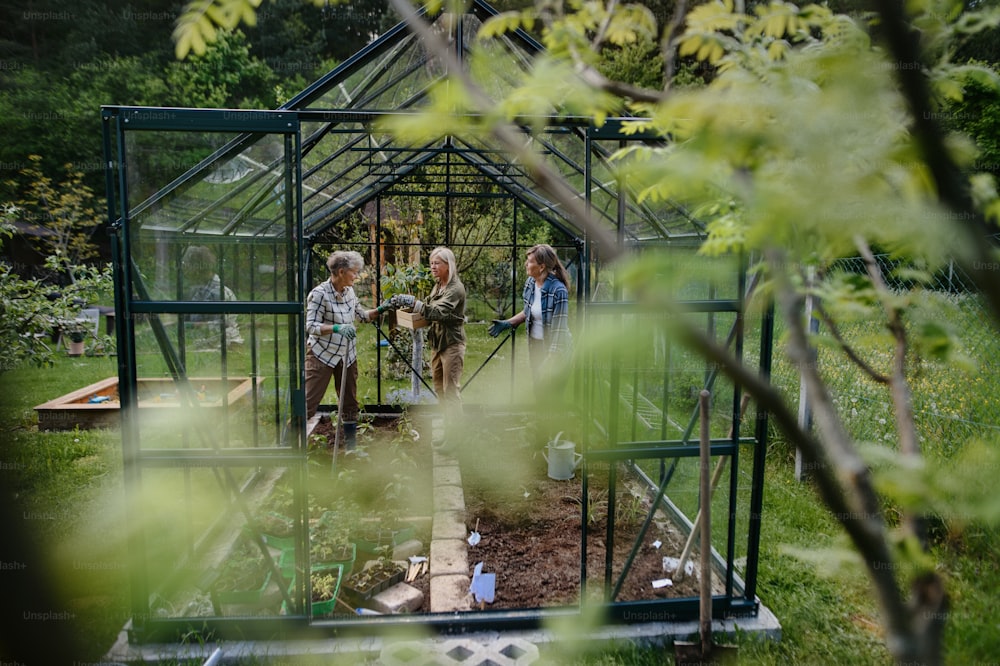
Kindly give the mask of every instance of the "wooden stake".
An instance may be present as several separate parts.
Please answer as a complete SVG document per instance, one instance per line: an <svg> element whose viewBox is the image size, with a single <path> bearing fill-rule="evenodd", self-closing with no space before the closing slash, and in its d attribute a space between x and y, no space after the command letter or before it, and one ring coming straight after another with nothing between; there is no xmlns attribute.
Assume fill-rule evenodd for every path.
<svg viewBox="0 0 1000 666"><path fill-rule="evenodd" d="M356 609L351 607L338 596L335 601L340 604L346 608L352 614L356 614Z"/></svg>
<svg viewBox="0 0 1000 666"><path fill-rule="evenodd" d="M700 432L700 482L701 516L700 561L701 572L700 591L700 626L702 655L708 655L711 650L712 607L711 586L712 577L710 561L711 540L710 536L711 522L710 517L711 491L709 466L710 468L709 403L710 393L704 389L700 394L701 427Z"/></svg>
<svg viewBox="0 0 1000 666"><path fill-rule="evenodd" d="M674 580L678 581L683 579L685 575L684 568L691 551L693 544L695 538L699 532L699 527L701 520L701 509L700 506L698 512L695 517L692 525L692 529L688 536L677 565L677 569L674 575ZM725 467L729 460L729 456L721 456L714 471L711 482L710 492L710 496L713 496ZM747 407L750 399L750 394L744 394L741 400L739 415L740 420ZM735 429L732 425L729 432L729 438L732 438Z"/></svg>

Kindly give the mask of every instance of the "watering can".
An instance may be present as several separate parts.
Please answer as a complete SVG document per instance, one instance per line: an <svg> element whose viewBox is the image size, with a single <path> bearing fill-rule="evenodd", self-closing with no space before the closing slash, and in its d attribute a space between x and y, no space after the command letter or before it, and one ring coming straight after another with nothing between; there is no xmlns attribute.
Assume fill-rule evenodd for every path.
<svg viewBox="0 0 1000 666"><path fill-rule="evenodd" d="M575 443L568 441L559 441L563 431L561 431L547 444L547 453L543 450L543 456L548 464L548 477L555 480L567 480L573 478L575 469L584 456L575 452Z"/></svg>

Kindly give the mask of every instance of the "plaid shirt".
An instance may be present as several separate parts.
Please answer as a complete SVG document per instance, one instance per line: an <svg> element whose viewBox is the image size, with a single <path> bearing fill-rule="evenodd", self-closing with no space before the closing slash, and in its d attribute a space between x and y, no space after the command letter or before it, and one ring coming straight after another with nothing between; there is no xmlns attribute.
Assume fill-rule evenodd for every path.
<svg viewBox="0 0 1000 666"><path fill-rule="evenodd" d="M541 288L542 319L543 325L543 337L547 353L557 353L569 351L572 345L572 340L568 325L568 309L569 303L567 287L553 275L548 274ZM529 277L526 281L523 291L524 312L526 316L526 328L529 332L532 321L531 306L536 285L534 278Z"/></svg>
<svg viewBox="0 0 1000 666"><path fill-rule="evenodd" d="M348 367L356 362L357 356L355 340L350 340L338 333L320 334L321 326L325 324L353 324L356 319L366 323L370 321L366 311L361 305L352 287L346 287L341 293L337 293L330 281L326 280L311 291L307 297L306 312L306 330L308 334L308 344L315 356L326 365L334 367L346 357Z"/></svg>

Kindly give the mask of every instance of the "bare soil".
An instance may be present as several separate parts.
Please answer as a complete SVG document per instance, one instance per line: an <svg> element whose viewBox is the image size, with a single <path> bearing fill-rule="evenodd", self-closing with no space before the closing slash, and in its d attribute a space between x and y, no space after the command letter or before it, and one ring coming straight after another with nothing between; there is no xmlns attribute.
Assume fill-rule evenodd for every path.
<svg viewBox="0 0 1000 666"><path fill-rule="evenodd" d="M575 604L581 596L581 569L583 481L580 468L570 480L549 479L544 445L539 444L529 428L483 419L477 420L477 432L465 435L453 452L461 466L466 507L466 526L480 535L479 544L468 547L470 577L476 564L482 561L484 573L496 573L496 594L490 609L523 609ZM613 552L608 573L607 551L608 465L590 465L588 481L588 516L586 534L587 595L596 600L615 587L649 510L650 501L619 471L616 487L616 513ZM658 512L641 541L615 601L699 596L697 574L655 590L652 582L672 576L662 568L664 557L678 558L684 546L684 535ZM424 434L414 445L414 458L422 465L431 464L429 428L421 428ZM380 438L395 433L398 425L391 421L377 421L369 449L376 457ZM418 612L430 612L430 576L425 574L410 583L424 592L425 602ZM332 427L325 424L315 431L333 437Z"/></svg>
<svg viewBox="0 0 1000 666"><path fill-rule="evenodd" d="M572 480L553 480L546 477L543 458L542 473L523 479L522 502L497 503L491 500L488 493L471 493L466 489L467 521L481 536L479 544L468 549L470 566L483 561L483 571L497 573L496 595L491 609L521 609L577 603L580 597L582 530L582 481L578 472ZM644 535L615 601L627 601L698 595L697 578L688 577L667 587L654 589L652 581L672 577L663 568L663 557L678 557L683 547L681 535L660 517L652 522ZM603 598L607 571L607 482L594 473L589 480L590 508L586 533L586 565L588 598ZM631 494L628 489L619 487L608 591L617 586L626 562L639 536L650 503Z"/></svg>
<svg viewBox="0 0 1000 666"><path fill-rule="evenodd" d="M530 421L482 415L475 419L475 432L466 435L455 453L461 464L468 530L479 532L480 542L468 550L470 570L481 561L484 573L496 573L496 593L492 609L520 609L575 604L580 600L582 534L586 535L587 596L599 600L615 588L637 541L639 545L615 600L622 601L698 596L697 576L689 576L666 587L653 589L652 581L672 577L663 567L664 557L680 557L685 537L658 511L640 540L640 532L650 510L651 503L619 466L615 488L614 534L608 535L609 465L604 463L587 465L587 499L584 499L582 465L570 480L549 479L545 445L551 437L538 433ZM584 531L583 503L587 502L587 525ZM607 556L609 539L614 543L609 563Z"/></svg>

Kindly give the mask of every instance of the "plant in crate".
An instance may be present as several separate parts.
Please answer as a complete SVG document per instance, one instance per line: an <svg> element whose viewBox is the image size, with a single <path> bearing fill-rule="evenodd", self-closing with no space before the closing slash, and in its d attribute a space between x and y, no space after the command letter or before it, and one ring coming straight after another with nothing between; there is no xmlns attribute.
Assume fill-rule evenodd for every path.
<svg viewBox="0 0 1000 666"><path fill-rule="evenodd" d="M224 604L260 604L270 581L270 570L257 546L244 537L238 543L220 568L211 588L211 594L215 607Z"/></svg>
<svg viewBox="0 0 1000 666"><path fill-rule="evenodd" d="M345 593L355 605L365 602L382 591L402 581L405 575L405 568L399 564L391 560L388 555L382 554L359 571L351 575L345 582Z"/></svg>
<svg viewBox="0 0 1000 666"><path fill-rule="evenodd" d="M311 574L311 599L313 603L330 601L334 601L340 584L340 569L333 570L316 571Z"/></svg>
<svg viewBox="0 0 1000 666"><path fill-rule="evenodd" d="M320 518L315 525L310 528L310 558L313 563L338 563L343 565L345 577L352 572L356 556L356 546L350 539L349 511L327 511Z"/></svg>
<svg viewBox="0 0 1000 666"><path fill-rule="evenodd" d="M259 527L267 544L282 550L292 549L295 521L291 518L294 497L291 489L284 485L279 484L274 487L272 491L261 503L257 508L255 516Z"/></svg>
<svg viewBox="0 0 1000 666"><path fill-rule="evenodd" d="M310 575L310 613L314 618L332 614L339 596L340 589L345 577L342 565L338 564L313 565ZM295 582L293 578L289 590L290 595L294 593ZM282 604L283 615L288 613L288 605Z"/></svg>

